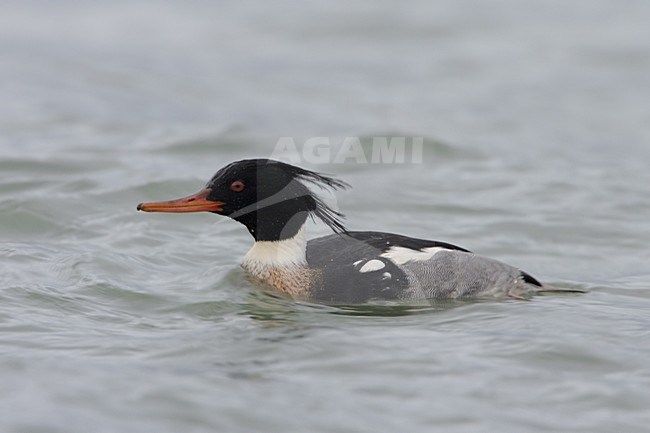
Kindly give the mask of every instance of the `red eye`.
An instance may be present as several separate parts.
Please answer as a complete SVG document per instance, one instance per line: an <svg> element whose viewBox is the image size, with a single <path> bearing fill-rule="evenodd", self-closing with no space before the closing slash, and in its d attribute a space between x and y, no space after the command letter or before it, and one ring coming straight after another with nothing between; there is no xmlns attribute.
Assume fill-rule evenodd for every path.
<svg viewBox="0 0 650 433"><path fill-rule="evenodd" d="M230 186L230 189L235 192L241 192L245 187L244 183L242 181L238 180L233 182L232 182Z"/></svg>

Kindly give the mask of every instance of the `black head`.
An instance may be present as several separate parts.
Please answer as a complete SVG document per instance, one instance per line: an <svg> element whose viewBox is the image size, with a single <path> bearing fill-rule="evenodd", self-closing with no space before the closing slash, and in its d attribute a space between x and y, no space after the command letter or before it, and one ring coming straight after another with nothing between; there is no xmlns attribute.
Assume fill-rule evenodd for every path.
<svg viewBox="0 0 650 433"><path fill-rule="evenodd" d="M345 188L349 185L330 177L281 162L267 159L251 159L234 162L219 170L208 183L205 189L194 195L170 202L146 203L138 205L138 210L158 212L189 212L208 211L227 216L245 225L256 240L280 240L292 237L298 232L309 216L315 217L323 221L336 232L344 232L345 228L341 222L343 215L335 211L325 204L307 187L306 183L317 185L322 188L339 189Z"/></svg>

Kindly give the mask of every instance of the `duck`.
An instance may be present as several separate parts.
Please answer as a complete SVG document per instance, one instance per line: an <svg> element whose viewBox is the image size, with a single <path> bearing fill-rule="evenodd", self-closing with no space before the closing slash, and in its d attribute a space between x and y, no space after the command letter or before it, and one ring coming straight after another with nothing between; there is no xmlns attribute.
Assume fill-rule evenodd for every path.
<svg viewBox="0 0 650 433"><path fill-rule="evenodd" d="M361 304L377 301L452 300L488 297L526 299L539 292L576 291L545 284L518 268L450 243L376 231L350 231L344 223L344 215L329 205L315 192L313 187L331 191L347 189L350 185L332 176L273 159L246 159L233 162L220 169L199 192L182 198L168 201L139 203L138 211L178 213L208 212L227 217L244 225L255 241L240 265L252 278L295 300L335 304ZM305 226L309 218L323 222L333 231L329 235L307 240Z"/></svg>

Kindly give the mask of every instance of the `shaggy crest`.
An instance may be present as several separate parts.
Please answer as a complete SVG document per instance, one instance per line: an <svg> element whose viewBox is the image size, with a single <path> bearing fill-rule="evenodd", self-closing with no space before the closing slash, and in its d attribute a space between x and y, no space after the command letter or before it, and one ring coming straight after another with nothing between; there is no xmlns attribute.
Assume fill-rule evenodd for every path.
<svg viewBox="0 0 650 433"><path fill-rule="evenodd" d="M314 208L308 212L313 220L319 219L337 233L346 233L347 230L343 223L344 215L330 207L305 184L317 185L320 189L333 191L350 188L349 184L333 177L276 160L266 159L249 159L234 162L219 170L208 183L208 187L224 178L237 178L247 172L254 171L258 173L275 170L279 171L278 176L286 175L300 183L309 190L309 196L313 201ZM271 197L267 197L250 206L240 209L229 216L233 218L263 207L278 203ZM272 173L264 173L269 176Z"/></svg>
<svg viewBox="0 0 650 433"><path fill-rule="evenodd" d="M349 184L330 176L278 161L277 160L258 160L262 164L267 164L278 165L281 169L289 174L298 181L302 181L317 186L321 189L335 191L350 188ZM310 212L310 215L314 221L317 217L336 233L344 233L348 232L343 222L345 215L335 210L322 201L323 200L315 194L312 195L315 205L315 209Z"/></svg>

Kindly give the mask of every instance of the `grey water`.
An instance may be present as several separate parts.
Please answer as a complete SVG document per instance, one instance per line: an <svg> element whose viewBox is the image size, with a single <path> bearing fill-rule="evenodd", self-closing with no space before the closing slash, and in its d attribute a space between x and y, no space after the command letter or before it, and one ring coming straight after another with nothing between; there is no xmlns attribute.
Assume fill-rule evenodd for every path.
<svg viewBox="0 0 650 433"><path fill-rule="evenodd" d="M3 1L0 16L0 432L15 432L575 432L648 432L650 397L650 3L642 1L522 1L224 2L190 1L39 2ZM360 138L364 145L377 136L423 137L422 160L374 164L351 159L310 164L302 153L302 166L336 175L354 188L326 198L345 213L350 229L386 231L451 242L520 267L543 281L589 291L583 295L545 295L526 301L511 300L400 305L327 306L289 300L251 282L238 265L252 241L243 227L210 214L173 215L137 213L138 202L177 198L197 191L219 167L240 158L272 156L281 137L293 139L299 152L309 137ZM311 224L310 237L328 233L323 226Z"/></svg>

